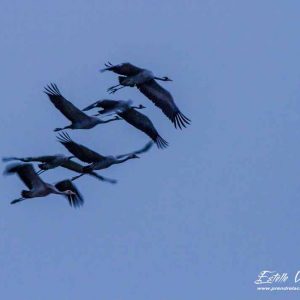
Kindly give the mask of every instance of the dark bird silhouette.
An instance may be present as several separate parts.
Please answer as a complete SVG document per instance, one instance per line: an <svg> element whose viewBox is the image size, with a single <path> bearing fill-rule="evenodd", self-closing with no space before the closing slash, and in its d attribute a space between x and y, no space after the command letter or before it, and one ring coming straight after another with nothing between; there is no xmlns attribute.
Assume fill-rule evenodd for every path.
<svg viewBox="0 0 300 300"><path fill-rule="evenodd" d="M1 160L5 162L15 160L25 162L41 162L38 166L41 170L37 173L40 174L47 170L55 168L62 165L64 163L75 157L76 156L67 156L60 154L54 154L56 155L51 155L32 157L26 157L22 158L16 157L5 157Z"/></svg>
<svg viewBox="0 0 300 300"><path fill-rule="evenodd" d="M114 93L118 90L127 86L132 87L137 87L140 91L142 93L158 107L162 110L165 115L171 120L175 127L181 129L191 122L179 109L175 103L173 97L168 91L158 84L156 80L165 81L173 81L166 76L162 77L158 77L154 75L151 71L137 67L129 63L124 63L116 65L112 65L111 63L107 63L105 68L101 70L102 72L107 71L111 71L122 76L118 76L119 84L111 87L107 90L111 93Z"/></svg>
<svg viewBox="0 0 300 300"><path fill-rule="evenodd" d="M75 207L79 207L83 205L84 201L82 196L76 187L71 180L64 180L59 182L54 185L44 182L35 171L33 165L28 163L23 164L14 164L10 165L6 168L5 173L7 175L16 173L28 188L30 190L22 190L21 195L22 197L12 201L11 204L13 204L32 198L49 196L47 195L51 194L56 194L65 196L68 200L70 206Z"/></svg>
<svg viewBox="0 0 300 300"><path fill-rule="evenodd" d="M148 144L140 150L135 151L125 155L124 154L117 156L104 156L94 151L83 145L77 143L72 140L69 135L65 133L59 135L58 138L59 142L66 147L68 151L74 155L79 159L84 162L91 164L83 168L83 172L89 172L93 170L98 170L105 169L115 164L119 164L131 159L140 158L136 154L136 152L141 153L149 150L151 146ZM82 176L84 174L80 174L77 178Z"/></svg>
<svg viewBox="0 0 300 300"><path fill-rule="evenodd" d="M105 121L93 116L88 116L69 101L63 97L58 88L55 84L51 84L46 87L44 92L47 94L50 100L54 105L65 117L71 121L71 124L62 128L57 128L53 131L58 131L66 129L89 129L94 127L99 124L103 124L120 119L117 117L111 119L105 120Z"/></svg>
<svg viewBox="0 0 300 300"><path fill-rule="evenodd" d="M83 173L84 166L78 163L70 160L76 156L65 156L61 154L55 154L57 155L52 155L32 157L26 157L22 158L18 157L6 157L1 160L5 162L11 161L34 162L39 162L42 164L38 164L40 171L37 172L38 175L48 170L58 167L62 167L73 171L79 173ZM110 183L114 184L117 183L117 180L108 178L100 175L93 171L84 174L89 175L101 181Z"/></svg>
<svg viewBox="0 0 300 300"><path fill-rule="evenodd" d="M101 115L110 113L114 113L121 112L127 109L132 108L139 109L143 109L146 107L142 105L141 104L137 106L133 106L133 101L131 100L123 101L125 100L116 100L102 99L104 100L99 100L88 106L83 109L83 111L87 111L94 108L102 108L98 113L97 115Z"/></svg>
<svg viewBox="0 0 300 300"><path fill-rule="evenodd" d="M145 115L138 111L133 108L131 108L117 114L119 116L127 122L147 135L155 142L158 148L162 149L167 147L168 146L168 142L161 137L150 119Z"/></svg>
<svg viewBox="0 0 300 300"><path fill-rule="evenodd" d="M102 102L96 102L89 106L84 109L89 110L96 107L104 108L98 112L95 116L102 114L107 111L117 113L119 117L120 117L133 126L146 134L156 143L158 148L164 148L168 146L168 144L158 133L151 120L145 115L137 111L136 109L141 109L145 108L141 105L137 107L125 104L117 100L106 100L104 106Z"/></svg>

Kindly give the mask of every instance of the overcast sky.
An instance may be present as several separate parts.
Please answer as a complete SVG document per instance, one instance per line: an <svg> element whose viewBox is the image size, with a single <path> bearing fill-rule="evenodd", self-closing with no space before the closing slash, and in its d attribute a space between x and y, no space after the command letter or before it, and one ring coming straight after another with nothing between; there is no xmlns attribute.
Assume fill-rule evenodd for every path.
<svg viewBox="0 0 300 300"><path fill-rule="evenodd" d="M0 13L1 59L1 156L21 156L68 153L55 139L54 128L68 125L68 121L52 105L43 91L45 85L54 81L65 97L81 108L108 95L105 90L118 81L114 74L97 72L106 62L119 63L128 61L174 80L163 84L173 95L182 112L192 120L192 125L182 131L176 130L167 118L148 100L135 89L126 88L115 94L118 99L131 99L148 107L144 111L152 120L160 133L171 145L165 150L153 149L139 160L132 160L105 170L101 174L120 180L116 186L106 184L89 177L80 178L76 184L85 197L85 206L79 210L72 209L62 197L56 196L30 200L11 207L9 202L18 197L24 186L16 176L1 177L0 230L0 299L95 299L118 300L245 299L300 299L296 292L257 292L254 282L259 272L266 269L289 273L291 277L299 269L300 153L299 15L300 1L259 0L132 1L111 0L107 1L14 1L2 0ZM71 138L105 155L120 154L143 146L148 141L148 137L121 120L86 131L70 131ZM75 175L71 171L56 169L44 174L43 179L51 183Z"/></svg>

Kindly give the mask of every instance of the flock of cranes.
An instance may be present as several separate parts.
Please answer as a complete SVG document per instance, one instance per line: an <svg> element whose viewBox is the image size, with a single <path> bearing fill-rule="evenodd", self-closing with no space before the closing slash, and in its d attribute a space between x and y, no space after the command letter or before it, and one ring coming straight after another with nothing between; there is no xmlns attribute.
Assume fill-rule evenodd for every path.
<svg viewBox="0 0 300 300"><path fill-rule="evenodd" d="M67 198L71 207L81 207L85 201L73 181L85 175L91 176L101 181L115 184L116 180L102 176L95 171L108 168L116 164L120 164L132 159L139 158L138 154L146 153L154 143L161 149L168 147L168 142L161 137L151 120L144 114L139 111L145 108L142 104L135 106L131 100L117 100L105 99L97 101L81 110L62 95L56 84L52 83L45 88L45 92L55 107L72 123L62 128L55 128L54 131L59 131L57 139L72 155L65 155L61 154L31 157L4 157L3 162L16 161L20 162L9 164L6 168L4 174L17 174L29 190L21 191L21 197L10 203L14 204L30 198L42 197L52 194L62 195ZM63 130L74 129L90 129L100 124L112 122L118 120L123 120L144 133L151 139L143 148L129 153L112 156L105 156L87 147L72 140L68 133ZM173 81L167 77L157 77L151 71L137 67L129 63L112 65L109 61L100 72L111 71L119 75L118 78L119 84L111 87L107 90L111 95L124 87L135 87L158 107L169 118L176 128L184 128L191 122L185 115L181 113L170 93L157 83L157 81ZM44 172L59 167L65 168L80 174L71 178L60 181L54 184L47 183L39 176ZM96 108L101 109L94 115L88 116L85 112ZM38 162L39 171L34 170L33 162ZM113 116L105 121L97 116ZM79 159L84 165L72 159Z"/></svg>

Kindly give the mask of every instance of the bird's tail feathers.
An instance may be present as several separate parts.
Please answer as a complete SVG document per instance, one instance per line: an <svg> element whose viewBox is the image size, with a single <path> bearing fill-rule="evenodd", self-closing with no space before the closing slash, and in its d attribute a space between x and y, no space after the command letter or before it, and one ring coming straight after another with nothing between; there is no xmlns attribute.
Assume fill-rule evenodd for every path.
<svg viewBox="0 0 300 300"><path fill-rule="evenodd" d="M128 77L124 76L118 76L118 80L120 84L123 84L124 80Z"/></svg>
<svg viewBox="0 0 300 300"><path fill-rule="evenodd" d="M24 198L29 198L30 194L30 191L24 190L21 191L21 196Z"/></svg>

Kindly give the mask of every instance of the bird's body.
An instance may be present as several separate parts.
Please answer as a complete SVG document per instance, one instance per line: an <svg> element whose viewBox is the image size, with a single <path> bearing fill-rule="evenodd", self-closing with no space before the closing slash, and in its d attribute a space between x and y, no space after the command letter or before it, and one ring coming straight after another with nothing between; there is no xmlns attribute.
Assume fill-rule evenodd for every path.
<svg viewBox="0 0 300 300"><path fill-rule="evenodd" d="M55 84L51 84L45 88L45 92L48 96L50 100L54 105L65 117L71 121L71 124L62 128L57 128L53 131L58 131L66 129L90 129L94 127L99 124L102 124L117 120L120 120L117 117L112 119L106 120L105 121L93 116L88 116L69 101L65 98L64 98Z"/></svg>
<svg viewBox="0 0 300 300"><path fill-rule="evenodd" d="M30 190L23 190L21 193L22 197L15 200L10 203L14 204L23 200L32 198L43 197L53 194L61 195L66 196L68 200L70 205L75 207L83 205L83 199L81 195L71 180L64 180L59 182L54 185L44 182L35 171L32 164L26 163L22 164L17 164L9 165L6 169L5 174L12 174L16 173L24 183Z"/></svg>
<svg viewBox="0 0 300 300"><path fill-rule="evenodd" d="M107 156L103 159L93 163L83 168L85 172L93 170L102 170L108 168L113 165L122 163L130 159L137 158L139 158L134 154L132 154L122 159L118 159L117 157L111 156Z"/></svg>
<svg viewBox="0 0 300 300"><path fill-rule="evenodd" d="M137 74L132 76L120 76L119 79L119 83L125 86L133 87L144 83L149 81L153 79L155 79L155 77L154 73L148 70L144 69Z"/></svg>
<svg viewBox="0 0 300 300"><path fill-rule="evenodd" d="M32 198L43 197L47 196L51 194L63 194L64 196L64 193L60 192L55 186L47 183L42 184L44 185L38 185L34 190L24 191L22 192L22 196L25 198Z"/></svg>
<svg viewBox="0 0 300 300"><path fill-rule="evenodd" d="M172 81L167 77L158 77L154 75L151 71L137 67L129 63L125 63L114 65L107 63L105 68L100 71L111 71L122 76L118 76L119 84L111 87L107 90L111 93L114 93L118 90L126 86L133 87L137 87L141 93L142 93L158 107L162 110L165 115L170 119L175 126L181 129L188 124L190 124L190 120L180 112L179 108L177 107L171 94L161 86L157 82L157 80L164 81Z"/></svg>
<svg viewBox="0 0 300 300"><path fill-rule="evenodd" d="M91 117L87 120L85 120L78 122L73 123L70 129L90 129L94 127L99 124L101 124L103 123L98 121L100 120L96 117L92 116L89 116ZM55 130L58 131L60 130Z"/></svg>

